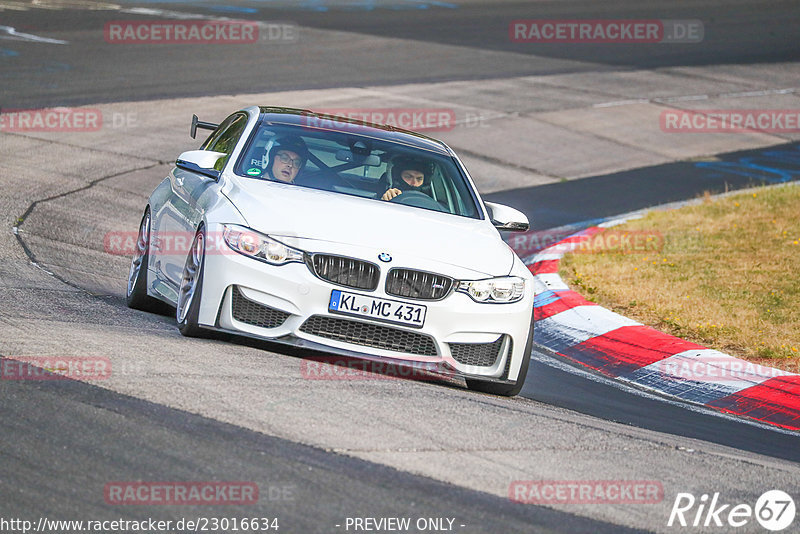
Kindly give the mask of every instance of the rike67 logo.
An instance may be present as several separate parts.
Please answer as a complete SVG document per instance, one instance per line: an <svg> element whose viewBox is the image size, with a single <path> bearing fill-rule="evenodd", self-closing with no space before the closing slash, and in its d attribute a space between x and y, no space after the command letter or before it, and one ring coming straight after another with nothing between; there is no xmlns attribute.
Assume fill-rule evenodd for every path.
<svg viewBox="0 0 800 534"><path fill-rule="evenodd" d="M666 526L699 527L723 527L727 533L732 528L740 528L750 523L754 519L764 528L770 531L782 531L793 524L796 512L795 502L786 492L779 490L771 490L762 494L757 500L754 506L744 503L735 505L721 501L719 493L715 493L711 496L703 493L698 500L692 493L678 493L674 503Z"/></svg>

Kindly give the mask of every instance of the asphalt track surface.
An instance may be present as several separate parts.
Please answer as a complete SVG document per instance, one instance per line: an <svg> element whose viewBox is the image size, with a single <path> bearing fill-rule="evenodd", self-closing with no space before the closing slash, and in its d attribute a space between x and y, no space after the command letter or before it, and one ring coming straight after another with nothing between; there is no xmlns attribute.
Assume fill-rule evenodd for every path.
<svg viewBox="0 0 800 534"><path fill-rule="evenodd" d="M736 151L717 155L713 167L699 166L694 162L678 162L620 172L573 181L507 190L484 195L486 199L512 206L524 212L532 223L530 228L541 231L564 226L588 226L599 221L630 212L697 198L705 193L718 194L740 189L791 181L800 178L800 160L772 162L764 154L777 153L790 154L799 150L797 142L772 147L768 150L760 149ZM753 162L752 165L741 165L741 162Z"/></svg>
<svg viewBox="0 0 800 534"><path fill-rule="evenodd" d="M796 27L784 21L800 19L800 6L795 1L758 4L747 2L674 4L667 2L553 3L451 2L455 8L430 5L425 9L405 9L402 2L376 2L367 11L331 1L324 13L292 2L239 2L237 17L291 21L308 28L351 32L334 47L320 46L317 36L254 58L250 49L233 48L218 56L179 46L157 56L152 48L100 46L90 34L109 20L141 17L117 12L76 10L0 12L0 24L71 41L70 47L45 47L38 43L0 40L0 48L16 52L2 57L2 108L21 108L304 88L344 87L405 82L492 78L522 75L733 63L766 63L798 59ZM83 519L119 513L97 498L106 482L116 480L248 479L265 488L290 488L291 498L262 499L258 515L278 515L287 532L333 532L344 517L413 515L417 517L450 516L469 526L464 532L626 532L619 522L595 519L595 514L512 503L507 499L334 451L335 447L312 446L84 383L0 381L2 435L0 439L0 514L4 517L50 517ZM607 384L570 367L548 364L543 356L533 363L521 398L510 401L466 394L454 385L413 385L413 393L425 396L433 388L432 403L469 403L473 410L500 409L518 412L516 421L562 418L580 428L622 435L608 445L620 448L617 459L626 462L625 440L644 439L673 448L702 447L710 471L721 469L723 457L739 458L759 469L791 470L781 461L800 461L800 439L794 435L696 410ZM572 181L494 193L486 197L516 206L531 215L536 230L580 223L666 202L770 181L769 175L716 173L689 163L674 163ZM709 46L621 46L615 49L544 46L528 59L530 48L509 43L503 37L509 18L694 18L705 21ZM80 296L83 307L57 300L56 310L70 321L103 322L97 315L124 316L125 326L160 340L172 328L168 318L127 313L118 295ZM402 45L376 51L359 45L358 34L473 48L472 60L450 62L442 53L410 62ZM253 509L177 507L128 509L123 512L129 518L252 515ZM123 4L197 13L224 14L215 3ZM758 483L759 473L730 473L719 479L725 488ZM270 356L276 347L239 340L229 350L251 348ZM761 152L743 151L721 156L735 162ZM494 52L518 53L517 61L499 61ZM282 358L293 359L292 351L277 351ZM214 344L207 353L229 351ZM48 305L31 295L31 305ZM652 522L663 524L667 517L659 514ZM640 471L651 460L637 459ZM394 392L406 395L403 381ZM672 485L679 489L685 470ZM4 285L13 285L8 269ZM566 452L561 461L577 461ZM19 303L21 317L30 312Z"/></svg>
<svg viewBox="0 0 800 534"><path fill-rule="evenodd" d="M256 20L293 22L305 29L298 42L260 47L227 44L222 51L205 52L191 46L170 46L165 53L156 45L121 46L99 41L94 32L108 21L144 19L142 15L117 11L55 10L3 11L2 23L28 33L46 32L48 37L70 41L70 46L45 46L39 43L2 41L4 47L19 55L3 57L3 86L0 107L19 108L236 93L466 79L474 80L538 74L615 71L682 65L708 65L782 62L797 59L797 27L787 22L800 18L798 2L696 1L688 3L616 1L602 2L427 2L422 0L312 1L227 2L244 10L220 12L217 2L117 2L124 8L141 7ZM706 34L702 47L680 44L619 44L612 47L511 43L508 39L508 22L517 19L562 19L566 18L703 20ZM468 55L430 48L431 43L469 49ZM398 40L377 46L358 35L378 36ZM320 39L313 29L353 32ZM512 62L500 52L514 53Z"/></svg>
<svg viewBox="0 0 800 534"><path fill-rule="evenodd" d="M260 505L257 511L246 505L209 507L153 507L125 514L129 519L142 520L152 517L176 521L185 517L277 517L285 532L332 532L347 517L396 517L399 511L413 509L417 517L440 517L443 509L476 532L626 532L630 530L545 508L519 506L505 499L415 476L380 465L330 453L122 395L79 382L42 382L37 384L2 381L0 385L3 402L4 435L13 436L14 447L4 438L0 450L4 458L3 496L2 511L4 517L43 517L78 520L102 516L108 507L96 501L107 482L154 478L160 480L213 480L223 471L230 480L256 481L260 489ZM77 477L84 481L78 488L74 481Z"/></svg>

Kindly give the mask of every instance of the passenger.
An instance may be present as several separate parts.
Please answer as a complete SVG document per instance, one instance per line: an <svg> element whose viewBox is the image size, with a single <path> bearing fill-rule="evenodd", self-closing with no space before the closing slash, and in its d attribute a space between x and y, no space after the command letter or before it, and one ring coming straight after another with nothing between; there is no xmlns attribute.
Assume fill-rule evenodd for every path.
<svg viewBox="0 0 800 534"><path fill-rule="evenodd" d="M308 158L308 150L306 144L301 138L294 136L280 137L271 141L272 145L268 153L268 161L267 170L268 176L272 179L292 184Z"/></svg>
<svg viewBox="0 0 800 534"><path fill-rule="evenodd" d="M391 172L392 178L390 186L381 196L381 200L389 201L406 191L419 191L431 197L431 165L420 160L408 157L399 157L394 160Z"/></svg>

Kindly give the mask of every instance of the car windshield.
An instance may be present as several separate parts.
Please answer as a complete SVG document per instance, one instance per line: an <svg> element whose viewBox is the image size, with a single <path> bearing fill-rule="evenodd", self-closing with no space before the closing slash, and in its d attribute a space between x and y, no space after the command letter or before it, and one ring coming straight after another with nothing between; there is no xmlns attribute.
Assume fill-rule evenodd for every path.
<svg viewBox="0 0 800 534"><path fill-rule="evenodd" d="M236 174L247 178L280 181L295 185L361 197L380 202L390 202L472 218L481 218L472 189L452 156L352 132L321 130L296 126L261 122L251 137L234 170Z"/></svg>

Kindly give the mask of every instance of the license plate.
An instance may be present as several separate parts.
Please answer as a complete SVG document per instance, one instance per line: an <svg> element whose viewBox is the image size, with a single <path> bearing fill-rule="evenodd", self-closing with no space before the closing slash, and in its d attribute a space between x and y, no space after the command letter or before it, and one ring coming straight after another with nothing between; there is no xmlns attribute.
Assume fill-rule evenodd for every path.
<svg viewBox="0 0 800 534"><path fill-rule="evenodd" d="M423 326L427 307L393 300L378 298L336 290L333 289L329 303L329 310L334 312L357 316L419 328Z"/></svg>

